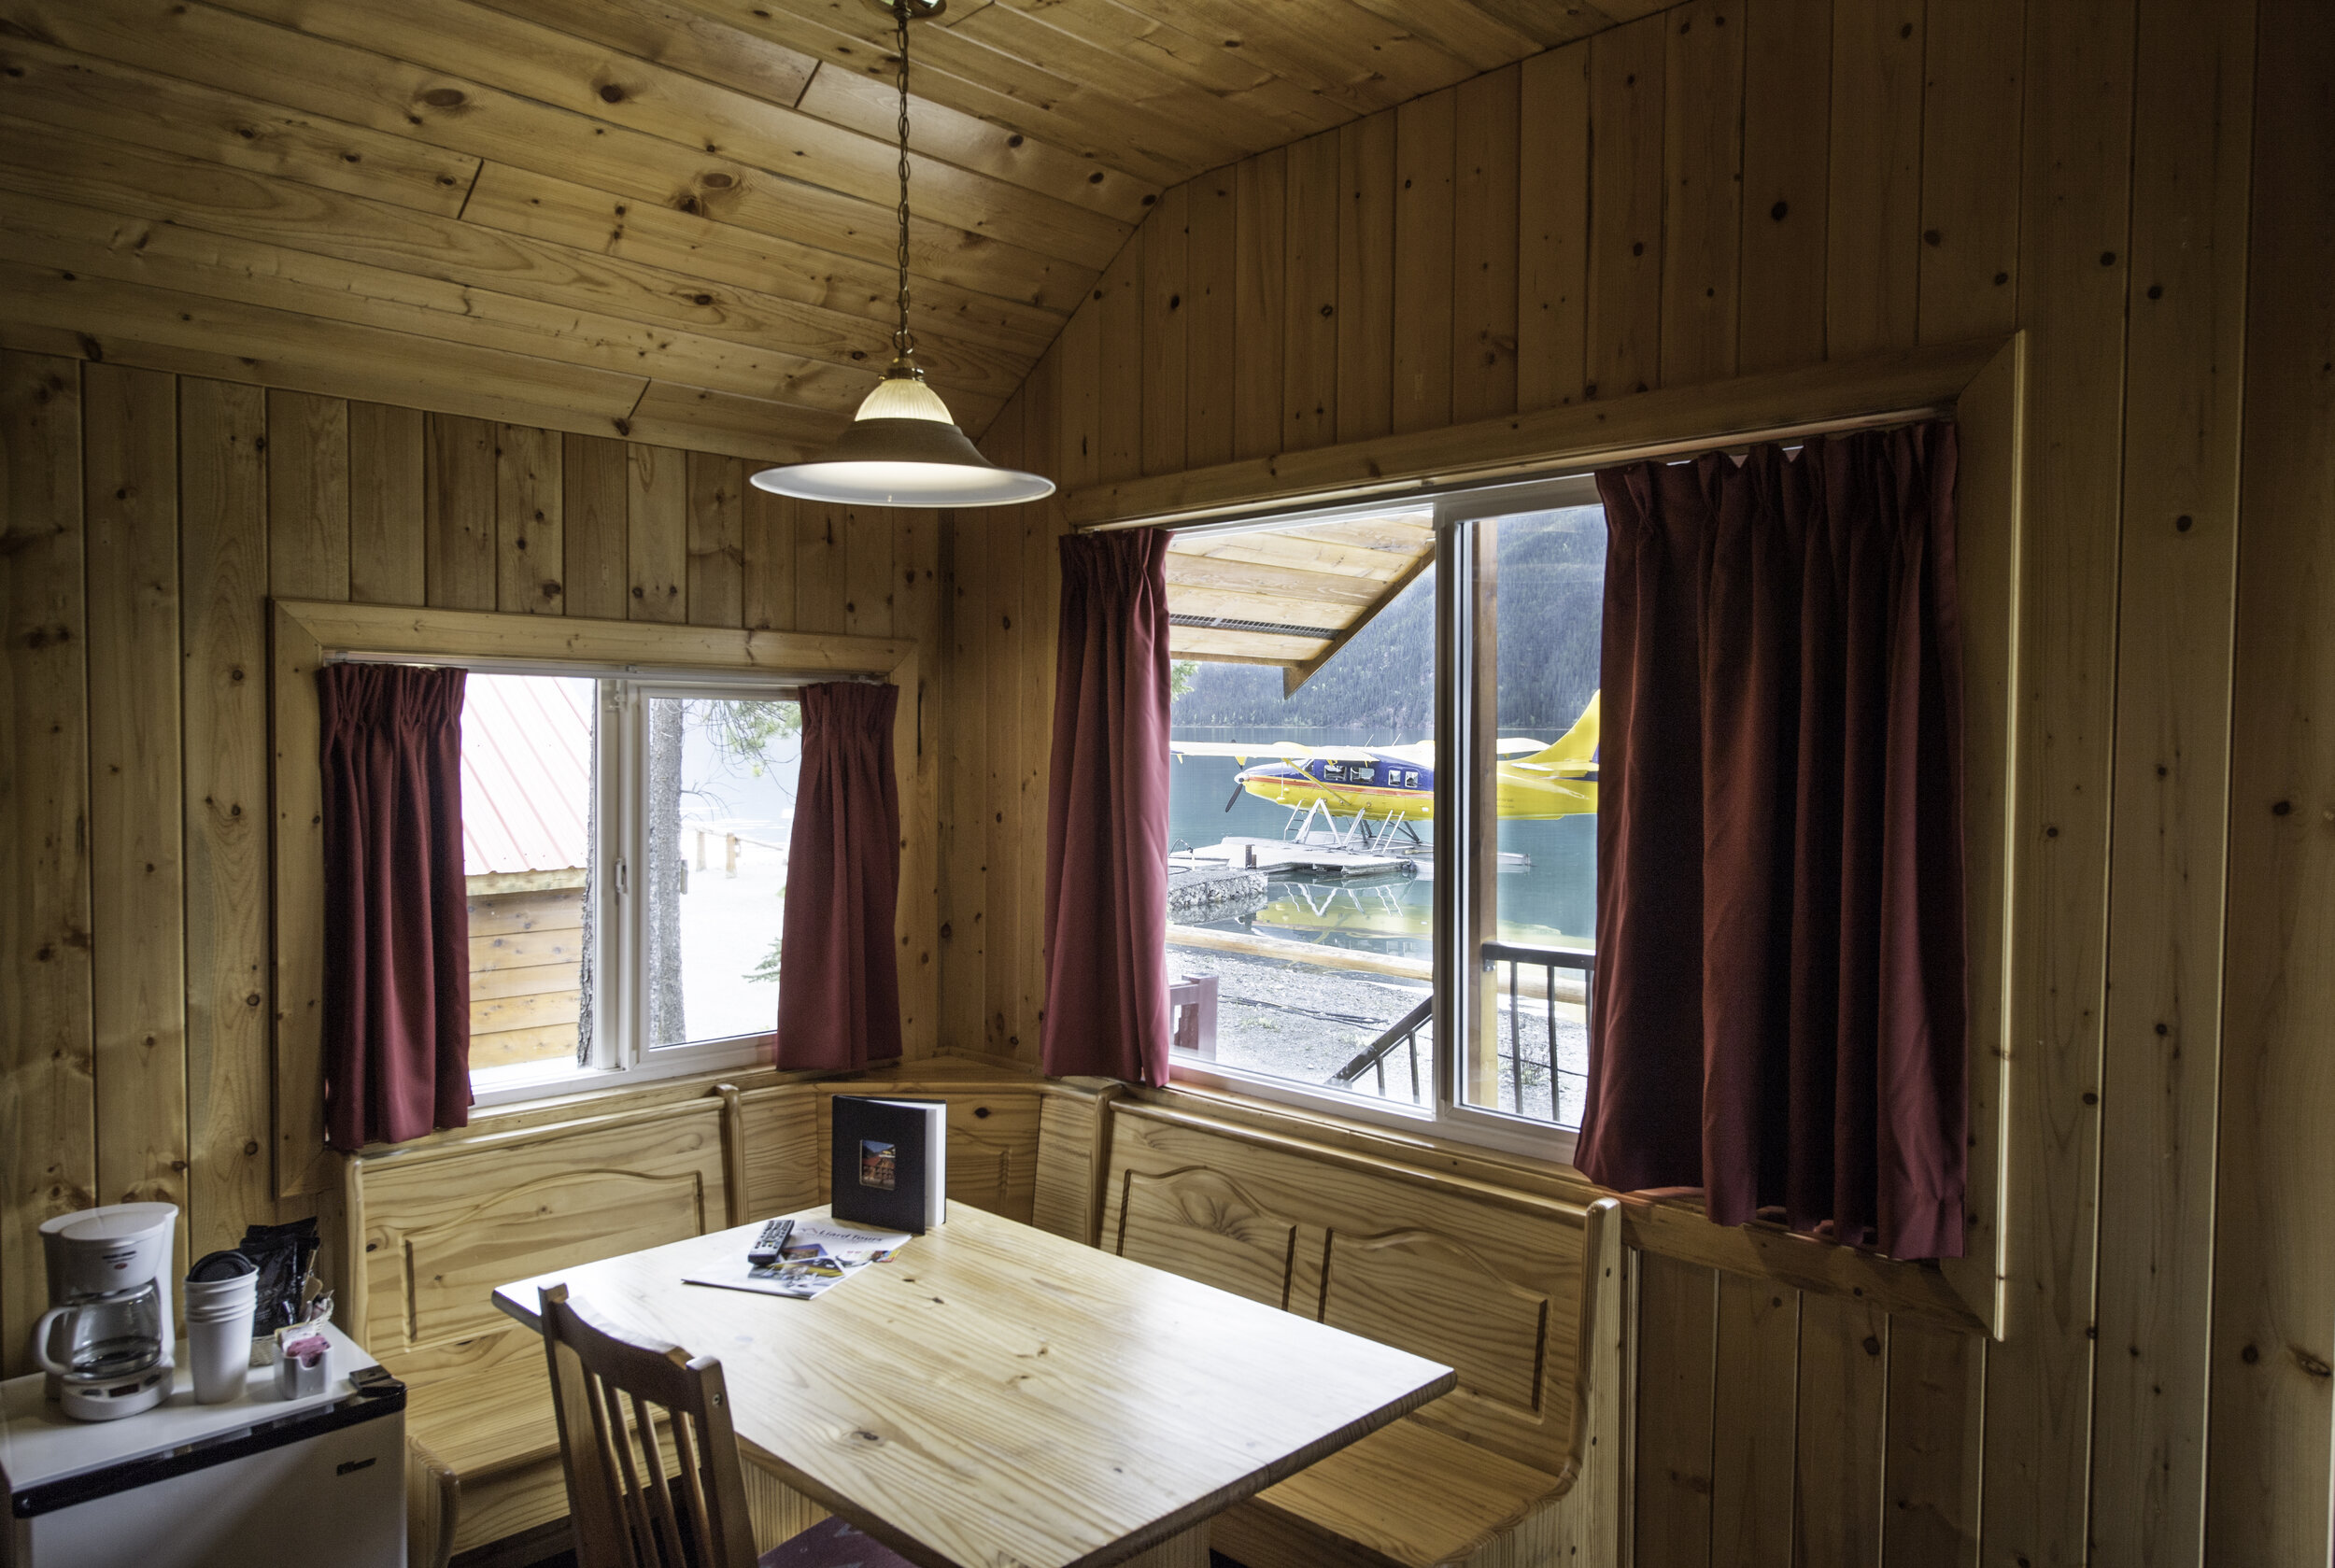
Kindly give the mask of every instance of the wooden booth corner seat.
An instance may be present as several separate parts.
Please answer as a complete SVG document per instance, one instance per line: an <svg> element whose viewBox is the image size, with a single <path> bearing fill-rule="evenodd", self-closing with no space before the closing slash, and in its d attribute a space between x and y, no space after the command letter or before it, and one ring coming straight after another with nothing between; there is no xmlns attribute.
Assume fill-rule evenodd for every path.
<svg viewBox="0 0 2335 1568"><path fill-rule="evenodd" d="M1452 1393L1323 1459L1217 1518L1212 1547L1249 1568L1514 1568L1613 1561L1615 1499L1576 1494L1593 1431L1610 1438L1619 1420L1620 1216L1611 1198L1578 1204L1512 1192L1161 1107L1120 1103L1113 1110L1101 1239L1104 1248L1454 1366L1460 1385Z"/></svg>

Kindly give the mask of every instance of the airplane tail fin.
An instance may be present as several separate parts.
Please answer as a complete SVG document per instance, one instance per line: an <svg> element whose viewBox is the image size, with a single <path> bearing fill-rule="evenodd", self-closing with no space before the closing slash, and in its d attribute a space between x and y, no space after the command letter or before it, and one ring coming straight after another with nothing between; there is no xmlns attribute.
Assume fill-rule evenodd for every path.
<svg viewBox="0 0 2335 1568"><path fill-rule="evenodd" d="M1544 750L1520 760L1551 770L1558 773L1577 775L1595 770L1600 731L1600 694L1594 691L1575 725L1562 737Z"/></svg>

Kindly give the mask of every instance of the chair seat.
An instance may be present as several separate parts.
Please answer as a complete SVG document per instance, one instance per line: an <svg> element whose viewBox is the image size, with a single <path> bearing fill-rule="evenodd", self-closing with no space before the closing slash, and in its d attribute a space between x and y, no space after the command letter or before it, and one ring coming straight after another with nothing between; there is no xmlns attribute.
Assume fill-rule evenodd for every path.
<svg viewBox="0 0 2335 1568"><path fill-rule="evenodd" d="M757 1568L915 1568L906 1559L838 1517L831 1517L759 1555Z"/></svg>
<svg viewBox="0 0 2335 1568"><path fill-rule="evenodd" d="M1566 1491L1568 1482L1407 1419L1350 1445L1231 1510L1216 1531L1222 1546L1244 1561L1298 1561L1354 1568L1430 1568L1465 1560Z"/></svg>

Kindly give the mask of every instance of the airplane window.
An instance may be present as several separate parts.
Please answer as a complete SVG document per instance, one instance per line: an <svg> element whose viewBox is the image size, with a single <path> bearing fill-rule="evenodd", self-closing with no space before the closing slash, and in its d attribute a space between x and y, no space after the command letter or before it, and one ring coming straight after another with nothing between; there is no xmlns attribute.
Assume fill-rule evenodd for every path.
<svg viewBox="0 0 2335 1568"><path fill-rule="evenodd" d="M1416 788L1420 786L1420 775L1417 771L1405 770L1403 787L1411 788Z"/></svg>

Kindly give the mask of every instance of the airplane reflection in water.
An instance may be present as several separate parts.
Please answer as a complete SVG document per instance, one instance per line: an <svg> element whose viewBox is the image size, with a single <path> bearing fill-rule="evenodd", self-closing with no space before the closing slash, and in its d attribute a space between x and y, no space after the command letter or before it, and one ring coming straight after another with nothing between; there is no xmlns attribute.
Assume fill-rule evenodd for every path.
<svg viewBox="0 0 2335 1568"><path fill-rule="evenodd" d="M1252 756L1277 758L1242 769L1228 811L1241 791L1309 816L1318 809L1332 815L1393 825L1432 821L1434 810L1435 758L1433 742L1384 748L1343 746L1310 747L1295 742L1173 742L1168 748L1175 756L1223 756L1246 764ZM1596 812L1599 696L1593 693L1575 725L1551 745L1519 737L1498 741L1497 815L1505 819L1547 819Z"/></svg>

